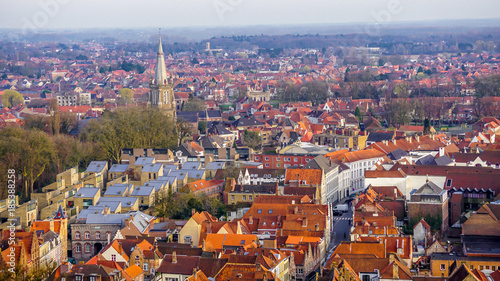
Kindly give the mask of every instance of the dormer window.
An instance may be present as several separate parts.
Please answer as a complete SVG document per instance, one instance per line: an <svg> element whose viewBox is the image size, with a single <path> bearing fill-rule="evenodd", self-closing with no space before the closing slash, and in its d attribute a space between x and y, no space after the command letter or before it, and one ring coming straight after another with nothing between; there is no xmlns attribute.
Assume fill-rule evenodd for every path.
<svg viewBox="0 0 500 281"><path fill-rule="evenodd" d="M446 187L451 187L452 181L452 179L447 179L446 183Z"/></svg>

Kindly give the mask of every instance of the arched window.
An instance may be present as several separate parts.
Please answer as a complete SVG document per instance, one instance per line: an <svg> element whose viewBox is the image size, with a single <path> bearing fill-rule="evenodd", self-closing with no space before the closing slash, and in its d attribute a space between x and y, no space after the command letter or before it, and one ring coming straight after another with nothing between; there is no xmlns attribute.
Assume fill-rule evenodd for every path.
<svg viewBox="0 0 500 281"><path fill-rule="evenodd" d="M80 240L81 239L80 232L75 232L75 238L76 240Z"/></svg>
<svg viewBox="0 0 500 281"><path fill-rule="evenodd" d="M90 253L91 251L91 245L88 243L86 243L85 246L85 251L86 253Z"/></svg>
<svg viewBox="0 0 500 281"><path fill-rule="evenodd" d="M80 253L81 251L81 244L77 243L76 245L75 243L75 249L76 253Z"/></svg>
<svg viewBox="0 0 500 281"><path fill-rule="evenodd" d="M85 232L85 234L84 235L86 240L89 240L90 238L90 232Z"/></svg>
<svg viewBox="0 0 500 281"><path fill-rule="evenodd" d="M96 232L95 234L95 238L96 240L100 240L101 239L101 235L100 232Z"/></svg>

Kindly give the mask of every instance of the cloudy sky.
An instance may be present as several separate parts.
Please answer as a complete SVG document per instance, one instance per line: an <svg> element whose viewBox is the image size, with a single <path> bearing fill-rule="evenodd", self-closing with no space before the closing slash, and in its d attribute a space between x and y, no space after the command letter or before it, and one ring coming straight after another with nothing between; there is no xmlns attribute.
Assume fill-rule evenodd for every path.
<svg viewBox="0 0 500 281"><path fill-rule="evenodd" d="M473 19L500 18L500 1L495 0L343 0L214 0L47 0L0 0L0 28L24 28L28 27L45 28L62 28L66 29L102 27L109 28L174 27L201 26L223 26L298 24L347 23L355 22L368 23L378 22L383 24L390 22L454 19Z"/></svg>

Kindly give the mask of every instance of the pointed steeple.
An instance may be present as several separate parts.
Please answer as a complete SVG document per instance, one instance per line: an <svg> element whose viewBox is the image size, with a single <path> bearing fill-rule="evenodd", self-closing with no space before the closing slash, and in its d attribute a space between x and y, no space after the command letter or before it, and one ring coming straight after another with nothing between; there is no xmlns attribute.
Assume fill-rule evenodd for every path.
<svg viewBox="0 0 500 281"><path fill-rule="evenodd" d="M63 209L61 205L62 204L60 204L56 213L55 214L54 219L62 219L67 218L66 212Z"/></svg>
<svg viewBox="0 0 500 281"><path fill-rule="evenodd" d="M154 84L159 85L164 85L168 84L168 80L165 62L164 59L164 55L161 40L161 34L159 37L159 42L156 65L155 78Z"/></svg>

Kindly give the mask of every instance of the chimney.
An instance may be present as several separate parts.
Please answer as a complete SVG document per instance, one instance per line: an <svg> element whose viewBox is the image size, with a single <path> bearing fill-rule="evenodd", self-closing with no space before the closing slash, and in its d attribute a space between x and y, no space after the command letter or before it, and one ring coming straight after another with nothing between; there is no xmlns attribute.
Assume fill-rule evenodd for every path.
<svg viewBox="0 0 500 281"><path fill-rule="evenodd" d="M177 260L176 251L173 251L172 254L172 263L176 264L177 262Z"/></svg>
<svg viewBox="0 0 500 281"><path fill-rule="evenodd" d="M192 217L196 212L194 208L193 209L192 207L191 211Z"/></svg>
<svg viewBox="0 0 500 281"><path fill-rule="evenodd" d="M445 147L439 147L439 157L440 157L444 156L445 152Z"/></svg>
<svg viewBox="0 0 500 281"><path fill-rule="evenodd" d="M315 231L319 231L319 224L315 224Z"/></svg>
<svg viewBox="0 0 500 281"><path fill-rule="evenodd" d="M253 215L250 215L249 218L249 224L253 224Z"/></svg>
<svg viewBox="0 0 500 281"><path fill-rule="evenodd" d="M396 144L396 139L393 139L392 141L395 146Z"/></svg>
<svg viewBox="0 0 500 281"><path fill-rule="evenodd" d="M107 244L109 245L111 241L111 233L107 233Z"/></svg>
<svg viewBox="0 0 500 281"><path fill-rule="evenodd" d="M393 279L399 279L398 269L398 265L395 263L393 263Z"/></svg>
<svg viewBox="0 0 500 281"><path fill-rule="evenodd" d="M395 259L394 260L394 255L395 254L391 253L389 255L389 263L393 263Z"/></svg>
<svg viewBox="0 0 500 281"><path fill-rule="evenodd" d="M206 232L208 233L212 233L211 224L211 222L209 221L206 222L207 231Z"/></svg>
<svg viewBox="0 0 500 281"><path fill-rule="evenodd" d="M54 222L52 219L50 222L50 231L54 231Z"/></svg>
<svg viewBox="0 0 500 281"><path fill-rule="evenodd" d="M298 206L294 206L294 214L297 214L298 212Z"/></svg>
<svg viewBox="0 0 500 281"><path fill-rule="evenodd" d="M307 222L307 217L303 217L303 221L301 222L303 222L302 227L307 227L308 221Z"/></svg>

